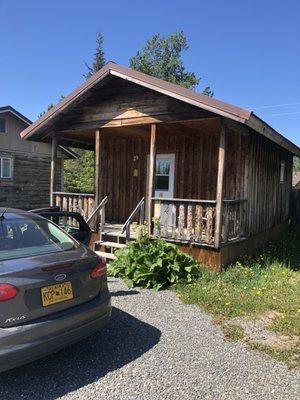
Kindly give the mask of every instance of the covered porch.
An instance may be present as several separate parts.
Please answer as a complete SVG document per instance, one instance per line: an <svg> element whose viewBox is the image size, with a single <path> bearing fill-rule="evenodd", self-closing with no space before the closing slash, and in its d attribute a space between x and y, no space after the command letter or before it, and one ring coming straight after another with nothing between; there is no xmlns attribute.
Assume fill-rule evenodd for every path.
<svg viewBox="0 0 300 400"><path fill-rule="evenodd" d="M135 237L134 223L147 222L149 234L159 236L173 242L217 249L229 243L243 240L247 234L247 167L246 163L247 135L224 118L211 116L196 119L175 121L149 121L149 117L138 123L127 120L126 124L117 123L95 129L79 129L61 132L52 137L51 204L59 206L65 210L82 212L100 238L109 233L129 240ZM95 176L94 193L87 194L55 192L56 151L58 144L63 143L95 150Z"/></svg>

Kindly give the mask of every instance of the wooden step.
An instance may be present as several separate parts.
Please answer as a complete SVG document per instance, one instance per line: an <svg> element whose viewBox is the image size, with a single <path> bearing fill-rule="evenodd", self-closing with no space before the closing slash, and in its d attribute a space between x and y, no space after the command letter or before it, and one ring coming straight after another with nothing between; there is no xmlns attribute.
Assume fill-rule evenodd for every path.
<svg viewBox="0 0 300 400"><path fill-rule="evenodd" d="M95 243L95 244L106 247L116 248L120 249L126 247L126 245L121 243L114 242L108 241L97 241L93 243Z"/></svg>
<svg viewBox="0 0 300 400"><path fill-rule="evenodd" d="M95 251L95 252L98 256L103 257L103 258L112 260L116 259L116 257L113 253L109 253L100 251Z"/></svg>

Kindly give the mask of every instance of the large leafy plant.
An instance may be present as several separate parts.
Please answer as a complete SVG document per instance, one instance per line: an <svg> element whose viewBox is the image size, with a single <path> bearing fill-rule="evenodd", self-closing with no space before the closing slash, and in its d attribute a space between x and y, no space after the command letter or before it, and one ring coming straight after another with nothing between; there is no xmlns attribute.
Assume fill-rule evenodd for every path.
<svg viewBox="0 0 300 400"><path fill-rule="evenodd" d="M109 271L109 275L117 277L121 277L129 287L138 286L145 288L153 288L156 290L162 289L174 284L183 283L190 283L199 275L198 263L189 255L180 251L177 246L166 242L159 238L149 238L147 234L141 233L137 240L131 242L124 248L116 252L116 259L110 264Z"/></svg>

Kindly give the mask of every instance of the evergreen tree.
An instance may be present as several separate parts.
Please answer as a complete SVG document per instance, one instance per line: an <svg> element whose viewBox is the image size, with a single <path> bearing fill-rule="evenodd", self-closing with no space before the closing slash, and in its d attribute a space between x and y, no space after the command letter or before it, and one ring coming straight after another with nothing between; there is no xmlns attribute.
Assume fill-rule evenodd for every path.
<svg viewBox="0 0 300 400"><path fill-rule="evenodd" d="M180 32L176 32L167 37L165 37L158 33L151 37L146 43L141 50L136 53L137 54L130 59L130 66L131 68L156 77L182 86L194 90L201 80L192 72L187 71L184 65L181 54L189 48L185 34L181 30ZM206 87L202 93L213 97L213 93L210 89L210 87Z"/></svg>
<svg viewBox="0 0 300 400"><path fill-rule="evenodd" d="M73 149L79 156L79 158L75 160L65 160L64 165L64 176L63 180L64 184L64 190L72 192L89 193L94 192L94 152L80 149ZM96 40L97 45L95 51L92 66L86 65L88 72L84 75L85 79L89 78L96 72L102 68L105 64L105 54L103 48L104 37L103 37L102 33L98 33Z"/></svg>
<svg viewBox="0 0 300 400"><path fill-rule="evenodd" d="M83 76L87 79L90 78L93 74L101 69L105 64L106 63L105 58L105 54L103 49L103 45L104 39L102 32L97 34L96 42L97 44L94 56L94 58L92 66L89 66L86 62L86 67L88 68L88 72Z"/></svg>

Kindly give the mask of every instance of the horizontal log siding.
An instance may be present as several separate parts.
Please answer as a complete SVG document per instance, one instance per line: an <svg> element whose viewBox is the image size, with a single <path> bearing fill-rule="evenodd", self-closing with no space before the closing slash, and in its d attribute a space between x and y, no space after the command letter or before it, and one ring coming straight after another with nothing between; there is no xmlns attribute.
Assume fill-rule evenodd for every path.
<svg viewBox="0 0 300 400"><path fill-rule="evenodd" d="M50 196L50 157L41 157L23 154L1 153L3 155L12 157L14 161L13 170L13 179L9 180L0 179L0 207L10 207L19 208L27 210L37 208L49 206ZM61 161L58 159L58 164L56 182L56 190L61 190Z"/></svg>
<svg viewBox="0 0 300 400"><path fill-rule="evenodd" d="M246 233L251 236L263 231L284 221L289 217L289 212L292 182L292 157L290 153L255 133L253 133L247 137L248 143L246 165L248 165L248 171L245 171L245 177L248 173L248 196L247 208L248 208L246 228ZM280 167L281 161L285 161L285 179L284 183L280 183Z"/></svg>

